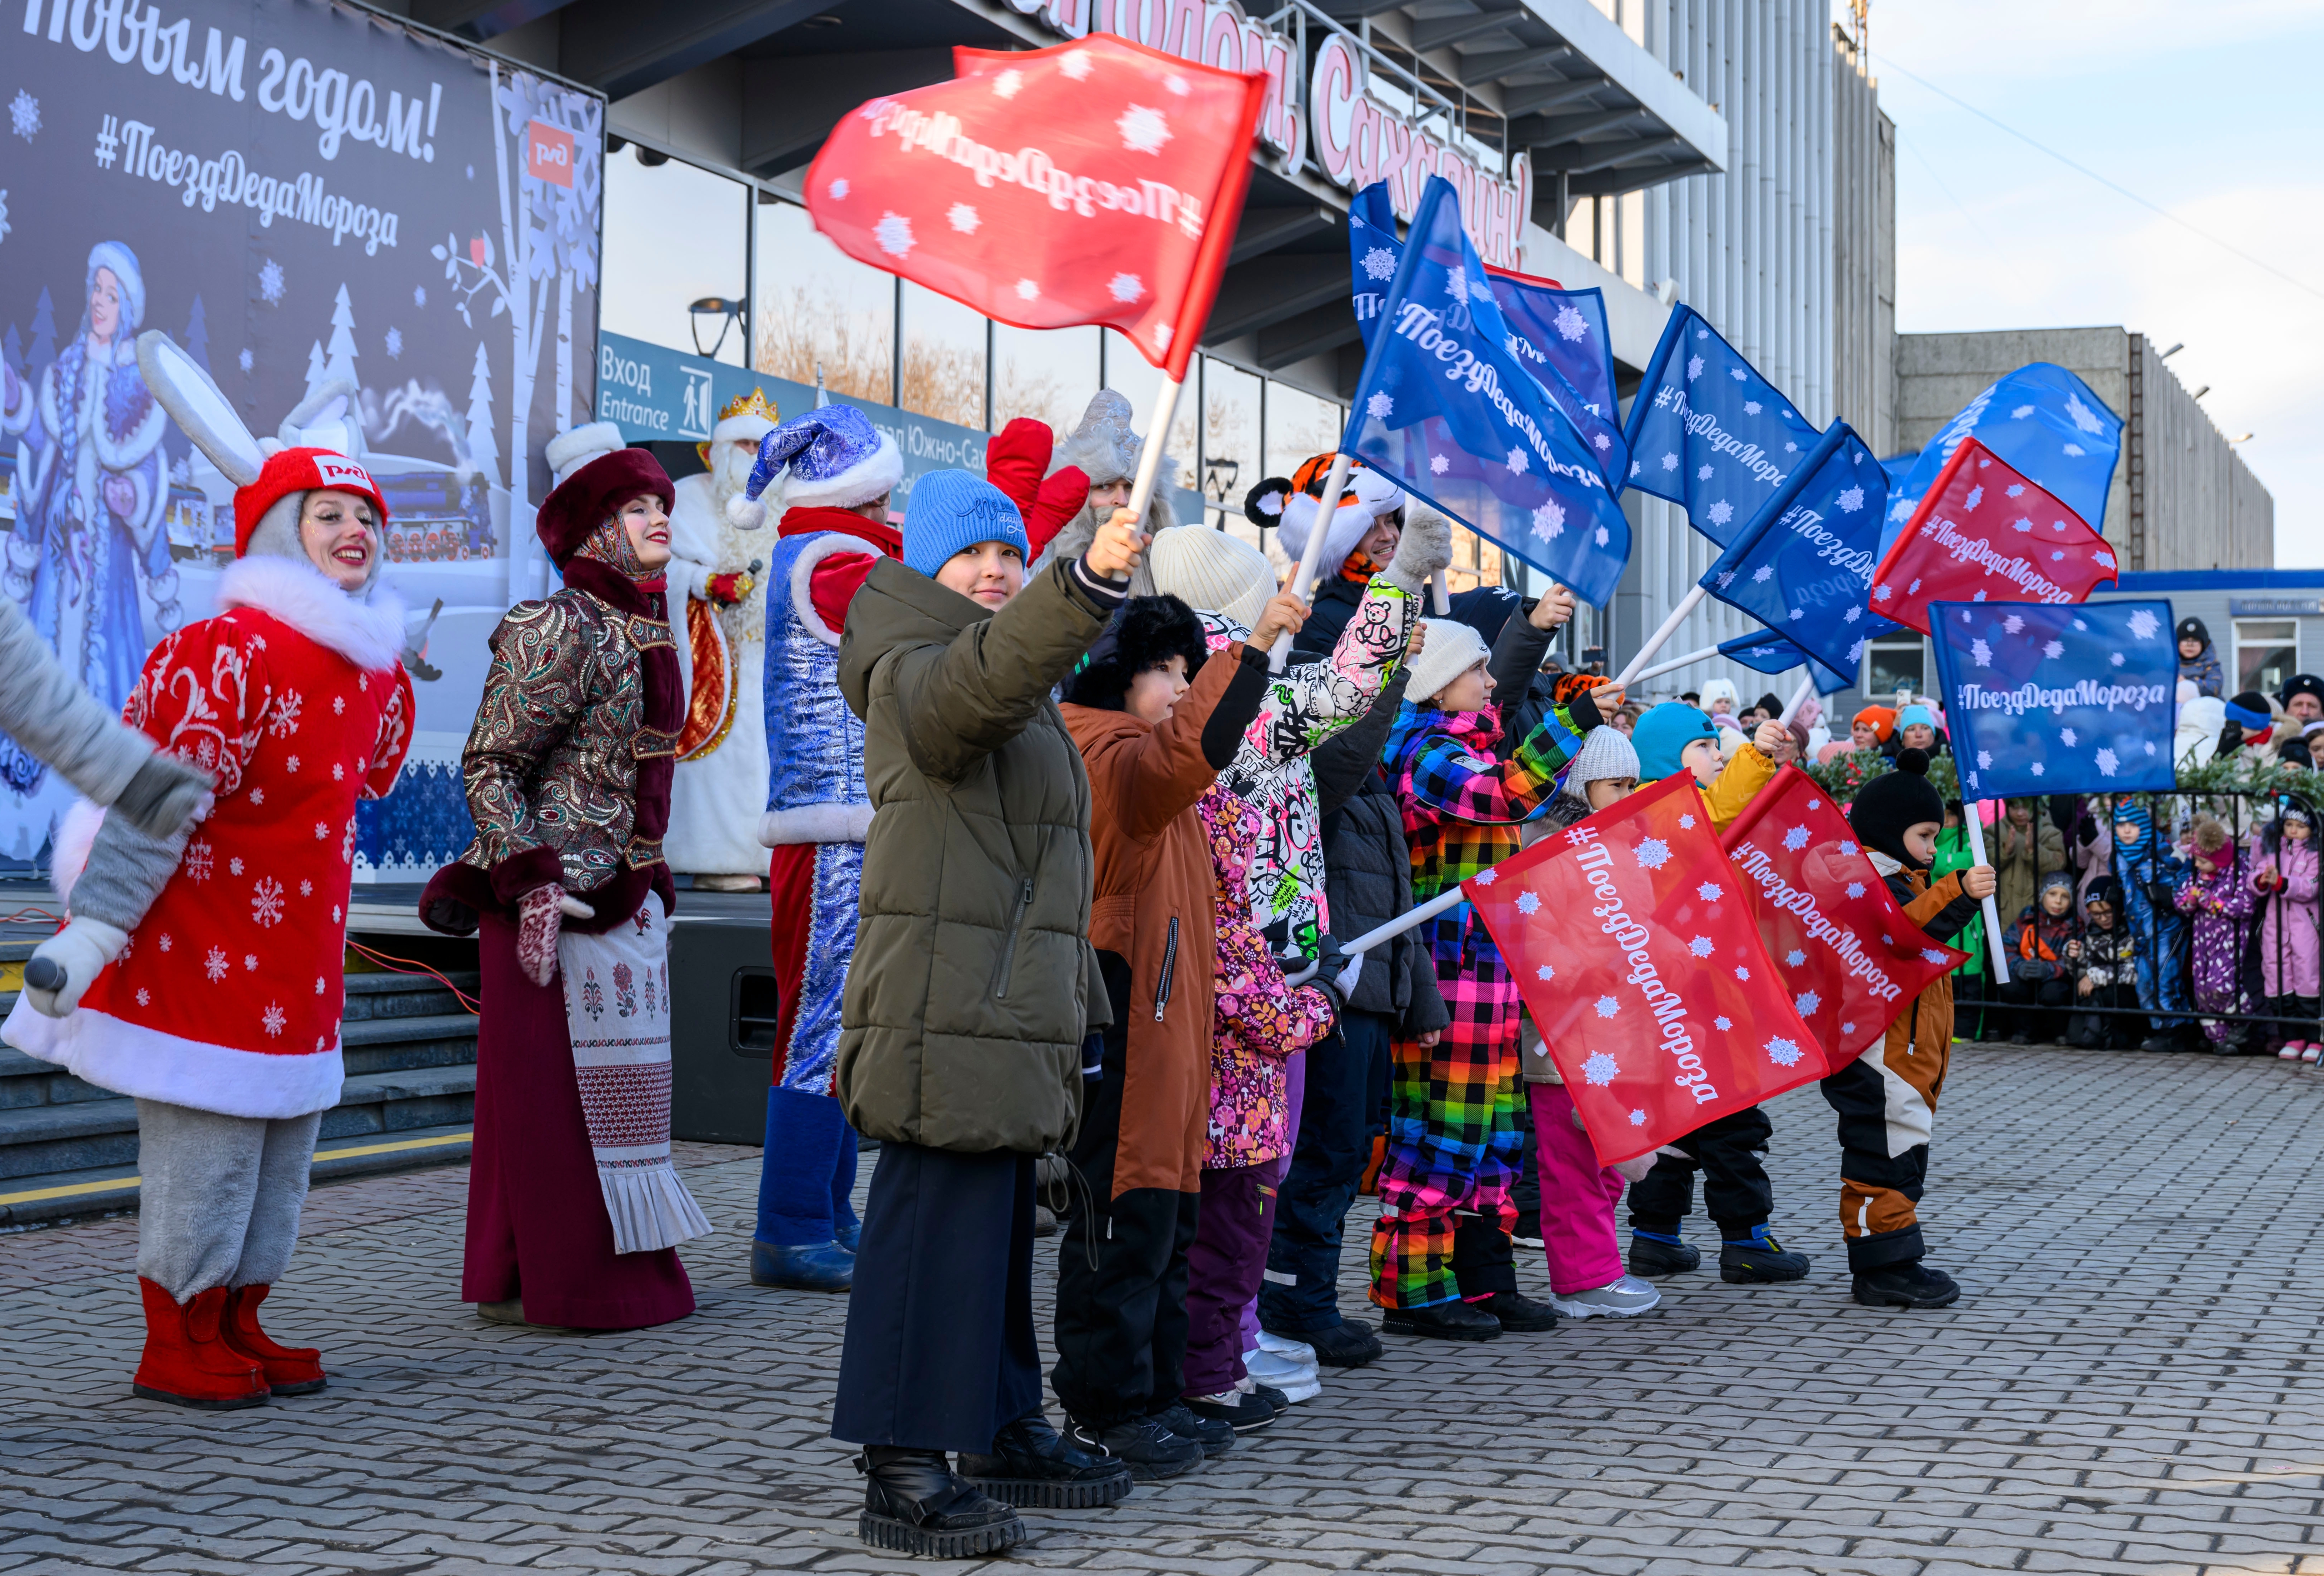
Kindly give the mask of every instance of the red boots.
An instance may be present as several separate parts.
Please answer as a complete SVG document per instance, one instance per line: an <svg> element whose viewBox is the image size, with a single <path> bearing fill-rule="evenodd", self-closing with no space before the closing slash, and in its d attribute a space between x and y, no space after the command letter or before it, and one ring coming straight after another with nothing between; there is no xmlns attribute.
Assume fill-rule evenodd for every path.
<svg viewBox="0 0 2324 1576"><path fill-rule="evenodd" d="M327 1383L318 1348L286 1348L274 1341L259 1326L256 1311L272 1288L265 1285L254 1285L228 1291L220 1331L226 1345L239 1356L257 1364L272 1396L303 1396L323 1390Z"/></svg>
<svg viewBox="0 0 2324 1576"><path fill-rule="evenodd" d="M270 1389L254 1359L238 1353L224 1343L221 1328L229 1292L224 1287L212 1287L180 1305L162 1286L141 1276L139 1283L147 1323L147 1341L132 1387L139 1396L200 1409L223 1410L264 1405Z"/></svg>
<svg viewBox="0 0 2324 1576"><path fill-rule="evenodd" d="M263 1285L239 1288L212 1287L180 1305L160 1286L141 1276L139 1284L147 1323L147 1341L132 1387L141 1396L200 1409L233 1409L265 1404L270 1395L305 1395L324 1389L327 1380L317 1350L283 1348L261 1331L255 1313L270 1288Z"/></svg>

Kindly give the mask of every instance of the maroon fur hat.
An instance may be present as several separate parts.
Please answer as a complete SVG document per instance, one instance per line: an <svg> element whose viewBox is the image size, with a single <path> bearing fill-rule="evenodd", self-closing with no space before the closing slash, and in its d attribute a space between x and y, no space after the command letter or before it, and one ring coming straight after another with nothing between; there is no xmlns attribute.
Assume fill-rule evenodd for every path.
<svg viewBox="0 0 2324 1576"><path fill-rule="evenodd" d="M550 558L560 569L597 528L606 521L619 504L642 493L658 495L667 512L674 506L674 488L663 467L647 450L634 447L617 449L594 459L568 476L539 507L535 530Z"/></svg>

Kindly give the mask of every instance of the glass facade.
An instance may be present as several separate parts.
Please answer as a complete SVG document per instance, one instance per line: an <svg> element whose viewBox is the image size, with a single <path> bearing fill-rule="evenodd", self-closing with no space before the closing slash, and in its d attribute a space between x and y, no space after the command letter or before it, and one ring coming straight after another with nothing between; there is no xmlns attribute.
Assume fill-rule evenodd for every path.
<svg viewBox="0 0 2324 1576"><path fill-rule="evenodd" d="M973 309L907 281L900 292L901 350L899 406L965 427L987 427L986 393L988 322Z"/></svg>
<svg viewBox="0 0 2324 1576"><path fill-rule="evenodd" d="M1203 362L1204 423L1200 489L1209 507L1207 521L1230 529L1255 541L1259 532L1245 517L1241 503L1246 492L1261 478L1262 379L1211 357Z"/></svg>
<svg viewBox="0 0 2324 1576"><path fill-rule="evenodd" d="M806 210L789 203L761 201L756 206L755 280L753 284L754 369L812 385L819 366L827 390L885 404L895 404L894 330L898 280L847 256L814 230Z"/></svg>
<svg viewBox="0 0 2324 1576"><path fill-rule="evenodd" d="M712 297L742 301L750 289L748 226L752 193L744 184L632 145L605 159L604 224L599 311L603 329L744 366L749 351L747 324L726 318L692 315L691 303Z"/></svg>
<svg viewBox="0 0 2324 1576"><path fill-rule="evenodd" d="M1061 433L1072 430L1101 382L1101 338L1097 327L1043 331L1024 329L996 323L992 327L992 428L996 430L1019 417L1039 419Z"/></svg>

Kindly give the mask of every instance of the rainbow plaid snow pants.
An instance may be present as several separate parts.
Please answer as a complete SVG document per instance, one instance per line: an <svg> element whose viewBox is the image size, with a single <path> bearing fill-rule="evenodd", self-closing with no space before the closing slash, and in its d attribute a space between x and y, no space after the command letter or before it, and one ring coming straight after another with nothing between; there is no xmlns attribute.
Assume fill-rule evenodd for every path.
<svg viewBox="0 0 2324 1576"><path fill-rule="evenodd" d="M1416 1308L1456 1300L1462 1295L1454 1271L1456 1214L1473 1214L1506 1234L1517 1218L1509 1196L1522 1163L1518 1101L1517 991L1497 951L1480 926L1469 935L1465 905L1451 921L1436 921L1430 941L1451 1021L1433 1048L1403 1039L1393 1046L1387 1153L1377 1183L1381 1209L1371 1248L1372 1301L1387 1309Z"/></svg>

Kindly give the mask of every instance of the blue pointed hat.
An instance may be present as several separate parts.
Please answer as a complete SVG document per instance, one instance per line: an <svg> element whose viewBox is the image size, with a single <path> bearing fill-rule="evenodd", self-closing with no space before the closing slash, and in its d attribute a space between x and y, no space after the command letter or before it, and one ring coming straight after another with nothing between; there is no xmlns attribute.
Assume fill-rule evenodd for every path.
<svg viewBox="0 0 2324 1576"><path fill-rule="evenodd" d="M893 439L879 430L862 412L853 406L836 403L808 411L779 425L763 438L744 494L754 503L779 475L786 478L779 496L785 507L852 507L874 501L892 492L903 477L900 454Z"/></svg>

